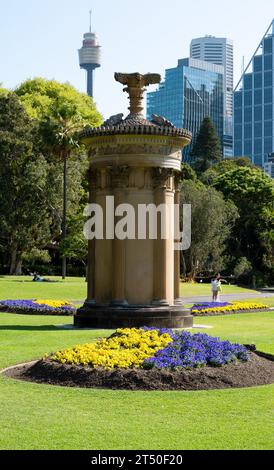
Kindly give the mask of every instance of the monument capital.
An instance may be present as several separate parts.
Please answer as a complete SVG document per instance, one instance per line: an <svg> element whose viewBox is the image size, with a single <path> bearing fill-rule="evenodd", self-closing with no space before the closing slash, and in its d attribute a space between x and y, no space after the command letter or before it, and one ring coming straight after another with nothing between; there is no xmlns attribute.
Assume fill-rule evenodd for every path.
<svg viewBox="0 0 274 470"><path fill-rule="evenodd" d="M142 104L144 92L146 91L146 87L152 84L157 84L161 82L161 75L149 73L144 75L137 72L135 73L115 73L115 80L120 83L126 86L123 91L129 94L130 105L129 109L131 115L142 114L143 108L143 104Z"/></svg>

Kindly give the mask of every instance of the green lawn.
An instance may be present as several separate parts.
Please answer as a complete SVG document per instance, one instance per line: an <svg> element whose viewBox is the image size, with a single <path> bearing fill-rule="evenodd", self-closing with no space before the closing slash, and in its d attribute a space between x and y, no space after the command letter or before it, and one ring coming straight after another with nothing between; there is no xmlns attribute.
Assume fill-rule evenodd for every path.
<svg viewBox="0 0 274 470"><path fill-rule="evenodd" d="M211 285L209 284L204 284L192 283L194 284L186 283L181 283L181 287L180 291L182 297L195 296L211 296ZM254 293L254 290L246 289L248 288L243 288L233 285L229 285L223 284L222 287L222 293L225 294L245 294Z"/></svg>
<svg viewBox="0 0 274 470"><path fill-rule="evenodd" d="M171 449L273 449L273 407L274 385L247 389L197 392L137 392L102 390L69 389L21 382L0 376L0 410L1 422L0 449L85 449L89 450L120 449ZM55 325L72 323L72 318L12 315L0 313L0 368L42 357L46 353L51 353L61 348L92 341L111 332L105 331L58 330ZM274 327L274 312L217 317L195 318L195 324L213 326L211 330L200 330L213 335L245 343L256 343L260 350L274 353L273 331ZM82 301L87 293L85 279L70 279L53 284L34 284L27 278L1 277L0 282L0 299L33 298L65 299ZM210 286L183 284L182 289L190 295L204 295ZM236 287L225 286L231 292L243 292ZM268 299L270 306L273 299Z"/></svg>
<svg viewBox="0 0 274 470"><path fill-rule="evenodd" d="M247 389L197 392L137 392L101 390L70 389L33 384L15 381L1 376L0 381L0 406L1 426L0 449L85 449L89 450L122 449L273 449L273 407L274 385ZM0 314L0 368L41 357L45 352L51 352L63 347L94 340L99 336L107 335L107 331L81 331L59 330L52 325L72 322L72 318L40 317ZM274 353L272 334L274 327L274 313L264 313L225 317L195 318L195 324L204 324L214 326L208 333L244 343L256 343L261 350Z"/></svg>
<svg viewBox="0 0 274 470"><path fill-rule="evenodd" d="M0 299L4 300L7 299L33 299L37 298L48 299L55 299L75 301L82 301L86 298L87 284L84 278L67 278L64 282L61 278L55 277L50 277L50 279L59 282L53 283L36 283L32 282L32 278L24 276L20 277L10 276L0 276Z"/></svg>
<svg viewBox="0 0 274 470"><path fill-rule="evenodd" d="M83 301L86 297L87 285L84 278L68 278L64 281L60 278L56 277L52 277L49 279L59 281L55 283L33 283L31 277L21 276L23 277L5 276L0 276L0 299L28 299L39 298L73 300ZM192 296L207 295L211 296L211 286L208 284L193 284L181 283L181 294L183 297ZM252 293L255 291L244 289L237 286L223 285L223 294Z"/></svg>

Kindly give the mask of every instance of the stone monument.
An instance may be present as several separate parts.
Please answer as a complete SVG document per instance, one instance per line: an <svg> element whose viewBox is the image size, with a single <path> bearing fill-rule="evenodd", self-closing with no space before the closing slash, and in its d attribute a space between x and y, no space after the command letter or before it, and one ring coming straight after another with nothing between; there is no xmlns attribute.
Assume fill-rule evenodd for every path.
<svg viewBox="0 0 274 470"><path fill-rule="evenodd" d="M124 90L129 94L130 106L130 113L125 120L122 113L112 117L99 128L84 130L81 137L88 150L90 161L90 204L97 204L102 208L105 217L104 226L104 237L95 238L89 241L88 268L88 294L86 302L75 317L75 326L80 327L109 328L150 326L155 327L180 328L193 326L193 319L189 310L184 309L179 300L180 294L180 251L174 251L175 241L174 236L163 238L159 222L155 237L149 237L149 226L141 236L136 228L132 236L122 239L107 224L106 219L112 217L108 212L107 201L113 201L114 212L120 207L122 212L116 212L112 219L119 222L123 213L124 204L128 204L138 213L138 207L157 207L163 205L173 212L174 203L179 204L180 198L181 149L191 142L191 133L186 130L177 128L164 118L155 115L150 122L143 115L142 101L146 86L161 82L161 77L157 74L142 75L138 73L129 74L115 73L115 80L126 86Z"/></svg>

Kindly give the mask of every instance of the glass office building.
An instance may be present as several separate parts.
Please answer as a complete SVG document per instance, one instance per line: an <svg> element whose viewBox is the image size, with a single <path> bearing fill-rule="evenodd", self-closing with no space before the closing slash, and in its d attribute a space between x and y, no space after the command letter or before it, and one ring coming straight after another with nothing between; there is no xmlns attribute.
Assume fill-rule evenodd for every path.
<svg viewBox="0 0 274 470"><path fill-rule="evenodd" d="M164 117L172 122L176 127L185 128L191 131L193 135L192 144L184 149L184 161L190 161L190 153L204 118L209 116L214 123L219 136L223 143L224 120L223 103L224 103L223 86L223 81L224 67L194 59L180 59L176 68L166 69L165 81L160 84L158 90L151 92L147 94L147 115L150 119L153 113Z"/></svg>
<svg viewBox="0 0 274 470"><path fill-rule="evenodd" d="M246 156L250 158L254 164L263 167L268 160L268 156L274 152L274 96L273 92L274 80L274 21L261 41L261 42L250 63L236 88L234 95L234 156Z"/></svg>
<svg viewBox="0 0 274 470"><path fill-rule="evenodd" d="M233 157L233 96L234 86L233 82L234 66L234 60L233 41L227 38L222 38L211 36L205 36L205 37L193 39L190 46L190 57L213 63L215 64L224 66L224 157Z"/></svg>

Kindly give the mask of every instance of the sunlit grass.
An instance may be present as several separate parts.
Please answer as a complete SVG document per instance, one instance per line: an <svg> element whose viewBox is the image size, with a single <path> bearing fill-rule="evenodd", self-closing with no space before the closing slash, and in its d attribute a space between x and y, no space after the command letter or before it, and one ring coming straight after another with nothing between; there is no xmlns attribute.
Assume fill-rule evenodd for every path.
<svg viewBox="0 0 274 470"><path fill-rule="evenodd" d="M273 449L273 422L272 411L273 407L274 385L247 389L195 392L138 392L64 388L33 384L0 377L0 408L1 424L0 449L85 449L89 450L126 449ZM0 314L0 367L37 359L47 352L53 352L61 348L94 341L99 337L109 335L110 331L62 330L54 327L59 324L71 323L73 319L65 317L37 317L6 314ZM225 317L195 318L195 324L213 326L206 333L244 343L257 343L259 349L274 353L273 337L274 323L274 313L259 313Z"/></svg>

